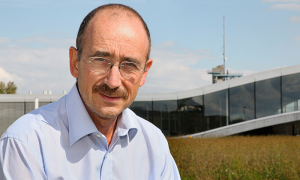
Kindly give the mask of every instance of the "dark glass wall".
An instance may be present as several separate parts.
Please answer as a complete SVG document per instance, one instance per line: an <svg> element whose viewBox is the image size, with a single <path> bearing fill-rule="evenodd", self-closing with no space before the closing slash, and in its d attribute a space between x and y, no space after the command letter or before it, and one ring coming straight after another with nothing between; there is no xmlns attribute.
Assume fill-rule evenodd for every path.
<svg viewBox="0 0 300 180"><path fill-rule="evenodd" d="M178 125L177 100L168 100L166 101L153 101L153 124L160 128L165 135L177 135L179 132Z"/></svg>
<svg viewBox="0 0 300 180"><path fill-rule="evenodd" d="M247 84L235 87L229 89L230 101L229 100L230 107L230 111L229 109L230 115L230 124L232 124L244 121L253 119L255 118L254 95L254 83L249 83L251 84Z"/></svg>
<svg viewBox="0 0 300 180"><path fill-rule="evenodd" d="M298 74L286 75L288 76L282 76L282 99L283 113L288 112L296 111L300 109L299 105L300 95L300 73L296 73Z"/></svg>
<svg viewBox="0 0 300 180"><path fill-rule="evenodd" d="M34 102L0 102L0 136L4 133L9 126L16 120L25 114L30 112L34 110ZM51 103L49 102L39 102L39 107Z"/></svg>
<svg viewBox="0 0 300 180"><path fill-rule="evenodd" d="M204 94L204 119L205 117L204 126L204 130L208 130L224 126L228 124L228 90L226 89L227 90L223 90L208 94Z"/></svg>
<svg viewBox="0 0 300 180"><path fill-rule="evenodd" d="M36 105L32 102L25 102L25 114L30 112L34 110L35 106Z"/></svg>
<svg viewBox="0 0 300 180"><path fill-rule="evenodd" d="M153 122L152 111L152 101L134 101L130 106L129 108L133 111L135 112L135 114L151 122Z"/></svg>
<svg viewBox="0 0 300 180"><path fill-rule="evenodd" d="M276 78L269 79L261 81L256 82L256 118L259 118L276 114L281 113L281 98L280 77L276 77Z"/></svg>
<svg viewBox="0 0 300 180"><path fill-rule="evenodd" d="M0 134L2 135L9 126L17 119L23 115L24 115L24 102L0 102Z"/></svg>
<svg viewBox="0 0 300 180"><path fill-rule="evenodd" d="M183 99L178 100L178 107L179 119L178 124L179 122L179 134L190 134L204 131L204 119L203 121L204 115L203 100L203 96L197 96L195 97Z"/></svg>
<svg viewBox="0 0 300 180"><path fill-rule="evenodd" d="M39 102L39 107L52 103L50 102Z"/></svg>
<svg viewBox="0 0 300 180"><path fill-rule="evenodd" d="M30 112L34 110L35 108L35 103L33 102L25 102L25 114ZM39 107L49 104L51 103L49 102L39 102Z"/></svg>

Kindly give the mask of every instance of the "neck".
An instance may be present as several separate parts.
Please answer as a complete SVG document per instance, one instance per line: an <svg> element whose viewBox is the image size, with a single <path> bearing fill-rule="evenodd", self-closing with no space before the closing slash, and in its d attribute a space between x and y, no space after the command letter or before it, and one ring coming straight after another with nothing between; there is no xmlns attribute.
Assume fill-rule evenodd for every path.
<svg viewBox="0 0 300 180"><path fill-rule="evenodd" d="M118 116L117 117L109 118L102 117L97 114L87 107L83 100L82 100L85 107L89 115L99 132L100 132L106 137L108 145L108 148L110 145L116 128Z"/></svg>
<svg viewBox="0 0 300 180"><path fill-rule="evenodd" d="M100 132L105 136L107 140L108 146L110 146L117 124L117 121L118 117L113 118L109 119L100 117L99 116L89 112L90 116L99 132Z"/></svg>
<svg viewBox="0 0 300 180"><path fill-rule="evenodd" d="M86 104L81 95L78 87L78 83L76 83L77 89L81 99L89 115L99 132L101 132L106 138L107 139L108 147L110 146L114 133L116 128L118 116L111 118L107 118L99 116L99 115L91 110Z"/></svg>

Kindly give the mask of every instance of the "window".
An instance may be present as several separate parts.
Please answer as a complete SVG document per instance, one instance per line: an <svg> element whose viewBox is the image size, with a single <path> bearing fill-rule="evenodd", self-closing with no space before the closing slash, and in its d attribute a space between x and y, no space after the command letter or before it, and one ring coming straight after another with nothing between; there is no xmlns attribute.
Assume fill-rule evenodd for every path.
<svg viewBox="0 0 300 180"><path fill-rule="evenodd" d="M0 130L1 136L12 123L23 115L24 115L24 102L0 102Z"/></svg>
<svg viewBox="0 0 300 180"><path fill-rule="evenodd" d="M176 135L179 133L178 124L177 105L177 100L167 100L165 101L153 101L153 123L159 128L160 128L165 135Z"/></svg>
<svg viewBox="0 0 300 180"><path fill-rule="evenodd" d="M255 118L254 104L254 83L249 83L251 84L247 84L231 88L230 87L229 93L230 91L230 124L232 124L248 120L250 120Z"/></svg>
<svg viewBox="0 0 300 180"><path fill-rule="evenodd" d="M179 121L178 119L179 127L179 134L189 134L196 133L204 131L203 120L204 111L203 106L203 96L197 96L195 97L194 97L178 100L178 105Z"/></svg>
<svg viewBox="0 0 300 180"><path fill-rule="evenodd" d="M298 74L286 75L288 76L282 76L282 100L283 112L290 112L300 110L300 106L299 108L300 102L300 73L296 73Z"/></svg>
<svg viewBox="0 0 300 180"><path fill-rule="evenodd" d="M226 89L227 90L223 90L208 94L204 94L204 116L205 120L204 122L205 130L208 130L228 125L228 95L227 97L228 90Z"/></svg>
<svg viewBox="0 0 300 180"><path fill-rule="evenodd" d="M152 101L134 101L130 106L129 108L133 111L135 112L135 114L151 122L153 122L152 113Z"/></svg>
<svg viewBox="0 0 300 180"><path fill-rule="evenodd" d="M276 78L269 79L261 81L256 82L256 118L259 118L276 114L281 113L281 107L280 86L280 77L276 77Z"/></svg>

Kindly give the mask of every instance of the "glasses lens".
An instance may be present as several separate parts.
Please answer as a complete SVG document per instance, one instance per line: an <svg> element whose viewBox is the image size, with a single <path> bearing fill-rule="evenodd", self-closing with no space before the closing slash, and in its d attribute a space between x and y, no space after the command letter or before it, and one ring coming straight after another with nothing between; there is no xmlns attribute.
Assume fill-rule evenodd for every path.
<svg viewBox="0 0 300 180"><path fill-rule="evenodd" d="M138 64L131 62L122 62L120 66L120 71L123 77L129 79L133 80L131 81L136 81L138 79L142 72L141 73L141 68Z"/></svg>
<svg viewBox="0 0 300 180"><path fill-rule="evenodd" d="M98 57L93 57L89 58L90 62L90 66L89 67L91 71L96 72L102 73L106 73L111 65L111 64L110 60L104 58Z"/></svg>
<svg viewBox="0 0 300 180"><path fill-rule="evenodd" d="M125 61L126 62L122 62L119 66L120 73L122 77L134 83L136 83L142 73L142 67L138 64L133 62L129 62ZM88 61L85 62L89 63L89 67L88 65L90 71L95 72L102 74L104 74L108 72L108 71L114 64L108 59L100 57L90 57Z"/></svg>

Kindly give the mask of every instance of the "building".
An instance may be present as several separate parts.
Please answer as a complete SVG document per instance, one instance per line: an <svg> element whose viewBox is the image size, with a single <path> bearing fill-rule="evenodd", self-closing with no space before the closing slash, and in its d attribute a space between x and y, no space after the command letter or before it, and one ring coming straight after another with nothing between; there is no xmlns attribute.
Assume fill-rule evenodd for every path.
<svg viewBox="0 0 300 180"><path fill-rule="evenodd" d="M212 68L212 70L208 70L207 74L212 74L212 82L213 84L216 83L222 82L228 80L230 80L234 78L242 77L242 74L233 73L229 73L229 71L225 72L224 65L220 65L215 68Z"/></svg>
<svg viewBox="0 0 300 180"><path fill-rule="evenodd" d="M207 132L218 134L218 130L227 131L222 135L243 134L278 134L295 135L300 133L300 65L295 66L285 67L266 71L222 82L191 90L171 93L147 94L138 94L137 98L130 107L136 114L148 120L161 129L165 135L186 135L193 134L194 137L201 136ZM0 133L2 134L9 125L22 115L33 110L35 98L38 98L40 106L53 102L59 99L63 95L10 95L0 95Z"/></svg>

